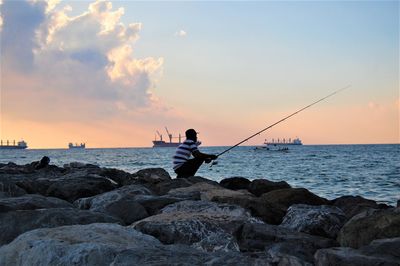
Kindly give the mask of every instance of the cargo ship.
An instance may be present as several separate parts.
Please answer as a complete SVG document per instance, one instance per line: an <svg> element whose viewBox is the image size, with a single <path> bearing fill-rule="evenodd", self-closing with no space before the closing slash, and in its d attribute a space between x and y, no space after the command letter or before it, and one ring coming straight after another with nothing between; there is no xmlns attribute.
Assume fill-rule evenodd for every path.
<svg viewBox="0 0 400 266"><path fill-rule="evenodd" d="M80 145L76 144L74 145L73 143L69 143L68 147L70 148L68 149L83 149L87 148L85 147L85 143L81 143Z"/></svg>
<svg viewBox="0 0 400 266"><path fill-rule="evenodd" d="M267 141L267 139L265 139L264 144L268 146L268 145L271 146L288 145L302 145L302 141L298 138L296 138L292 140L291 138L287 139L283 138L284 139L280 139L278 138L277 140L273 139L271 141Z"/></svg>
<svg viewBox="0 0 400 266"><path fill-rule="evenodd" d="M1 140L0 143L0 149L26 149L28 147L27 144L24 140L22 140L16 143L15 139L12 143L8 140L3 142L3 140Z"/></svg>
<svg viewBox="0 0 400 266"><path fill-rule="evenodd" d="M153 148L166 147L178 147L182 142L182 137L180 133L178 136L179 137L175 137L169 132L167 127L165 127L169 140L169 142L164 141L162 135L157 129L155 139L151 142L153 142ZM175 138L178 138L178 142L173 142L174 137ZM197 145L199 145L202 143L199 141L198 140ZM157 138L158 135L158 140Z"/></svg>
<svg viewBox="0 0 400 266"><path fill-rule="evenodd" d="M157 134L155 137L156 138L152 141L153 143L153 148L162 147L178 147L182 142L181 143L182 137L180 133L178 137L173 137L173 135L168 131L167 127L165 127L169 140L169 142L164 141L163 138L162 134L157 130L156 132ZM178 142L173 142L172 139L174 138L178 138ZM157 135L158 135L159 138L157 140Z"/></svg>

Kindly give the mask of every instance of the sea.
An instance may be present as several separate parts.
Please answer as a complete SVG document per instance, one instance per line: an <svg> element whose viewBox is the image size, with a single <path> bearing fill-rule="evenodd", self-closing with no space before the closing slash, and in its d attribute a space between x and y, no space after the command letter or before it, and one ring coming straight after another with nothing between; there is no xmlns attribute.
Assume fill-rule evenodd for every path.
<svg viewBox="0 0 400 266"><path fill-rule="evenodd" d="M204 164L199 170L196 175L217 181L230 177L244 177L250 180L264 178L273 181L285 181L293 187L303 187L318 195L329 199L333 199L345 195L357 195L383 203L395 206L400 197L400 144L384 144L380 145L312 145L288 146L289 150L285 152L273 150L259 149L254 146L240 146L220 156L214 165ZM93 164L109 168L117 168L132 173L142 169L161 167L168 171L173 179L176 175L172 169L172 157L176 148L118 148L96 149L87 148L85 149L37 149L15 150L0 150L0 163L13 162L19 164L25 164L39 160L44 156L48 156L53 164L60 166L73 162L80 162ZM200 147L200 152L218 154L230 147Z"/></svg>

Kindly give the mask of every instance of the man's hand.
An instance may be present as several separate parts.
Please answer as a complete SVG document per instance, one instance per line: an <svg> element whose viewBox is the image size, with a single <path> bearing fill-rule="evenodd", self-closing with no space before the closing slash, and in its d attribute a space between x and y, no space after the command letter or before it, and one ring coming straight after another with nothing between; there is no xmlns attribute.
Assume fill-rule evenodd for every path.
<svg viewBox="0 0 400 266"><path fill-rule="evenodd" d="M209 158L211 160L215 160L219 157L216 155L210 155Z"/></svg>

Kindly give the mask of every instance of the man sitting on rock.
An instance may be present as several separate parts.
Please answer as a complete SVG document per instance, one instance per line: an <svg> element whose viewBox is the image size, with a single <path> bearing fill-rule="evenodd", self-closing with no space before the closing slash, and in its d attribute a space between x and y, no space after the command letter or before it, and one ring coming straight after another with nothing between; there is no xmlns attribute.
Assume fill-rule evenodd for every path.
<svg viewBox="0 0 400 266"><path fill-rule="evenodd" d="M202 164L204 162L208 163L217 158L216 155L202 153L198 150L197 143L197 132L193 129L188 129L185 133L186 139L183 143L179 145L173 158L173 168L178 178L186 178L194 175ZM192 154L194 158L190 158Z"/></svg>

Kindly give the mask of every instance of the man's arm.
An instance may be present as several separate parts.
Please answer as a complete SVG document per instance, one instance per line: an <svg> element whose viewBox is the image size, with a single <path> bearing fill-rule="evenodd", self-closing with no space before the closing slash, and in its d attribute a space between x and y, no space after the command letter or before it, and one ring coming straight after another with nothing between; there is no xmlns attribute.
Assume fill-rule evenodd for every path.
<svg viewBox="0 0 400 266"><path fill-rule="evenodd" d="M208 159L213 160L214 160L218 157L216 155L210 154L201 153L201 152L197 150L192 153L195 158L198 158L206 160Z"/></svg>

